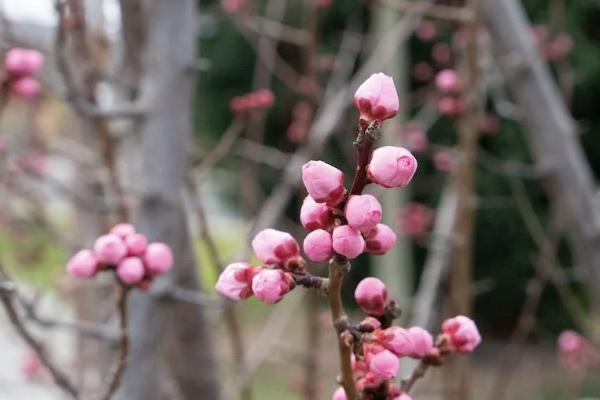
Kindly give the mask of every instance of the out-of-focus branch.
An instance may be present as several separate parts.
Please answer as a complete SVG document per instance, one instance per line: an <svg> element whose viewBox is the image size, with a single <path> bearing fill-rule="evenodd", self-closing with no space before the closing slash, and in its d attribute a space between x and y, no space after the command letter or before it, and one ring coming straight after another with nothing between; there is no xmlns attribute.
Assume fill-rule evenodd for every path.
<svg viewBox="0 0 600 400"><path fill-rule="evenodd" d="M449 5L441 4L437 4L429 8L424 13L425 16L442 20L447 20L464 23L470 22L474 16L473 12L469 8ZM422 0L381 0L386 6L399 11L407 11L416 8Z"/></svg>
<svg viewBox="0 0 600 400"><path fill-rule="evenodd" d="M302 29L285 25L278 21L267 18L257 15L243 15L242 20L248 28L262 35L268 36L273 39L301 46L305 46L312 40L310 34L306 31Z"/></svg>

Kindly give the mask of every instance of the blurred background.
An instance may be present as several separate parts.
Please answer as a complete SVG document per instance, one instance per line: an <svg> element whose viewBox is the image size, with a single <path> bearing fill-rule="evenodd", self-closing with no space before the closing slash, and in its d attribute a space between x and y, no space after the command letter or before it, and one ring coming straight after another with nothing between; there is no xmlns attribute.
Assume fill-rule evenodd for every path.
<svg viewBox="0 0 600 400"><path fill-rule="evenodd" d="M250 239L265 226L290 231L301 244L305 234L297 219L306 192L300 181L300 166L309 159L321 159L343 170L349 180L356 162L353 144L358 114L352 103L354 91L370 74L382 71L394 78L400 97L400 115L386 123L381 143L409 147L420 165L410 187L386 191L371 190L383 203L386 221L399 236L395 249L383 257L360 256L354 263L343 292L350 315L361 318L351 293L364 276L379 276L402 307L401 324L423 326L437 334L442 319L458 313L472 315L482 332L483 344L466 362L454 362L430 372L415 388L414 399L600 399L600 211L595 177L600 173L600 45L600 2L595 0L59 0L1 0L0 5L0 41L4 55L13 48L35 49L44 55L43 68L32 77L15 79L3 65L0 104L0 293L6 313L0 313L0 400L74 398L56 385L20 327L24 327L52 361L79 389L81 399L96 398L118 352L114 281L107 275L84 281L65 274L66 260L116 223L128 220L151 239L167 242L175 253L176 267L149 290L132 293L128 303L131 345L128 367L115 399L229 399L258 400L329 399L336 385L337 347L325 299L298 287L275 307L251 299L234 304L215 294L214 285L221 269L231 262L251 258ZM587 354L570 357L560 350L556 339L566 330L578 332ZM450 70L459 74L458 88L446 90L436 77ZM326 275L326 265L310 265L313 274ZM415 365L405 363L401 373L407 376Z"/></svg>

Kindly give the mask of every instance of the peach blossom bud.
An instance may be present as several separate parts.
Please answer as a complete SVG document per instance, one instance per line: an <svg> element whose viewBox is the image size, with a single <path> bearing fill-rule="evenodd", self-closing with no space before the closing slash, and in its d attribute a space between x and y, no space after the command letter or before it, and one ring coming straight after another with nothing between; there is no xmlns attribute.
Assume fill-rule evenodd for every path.
<svg viewBox="0 0 600 400"><path fill-rule="evenodd" d="M461 90L461 86L460 79L458 74L455 70L451 69L446 69L441 71L436 75L435 82L437 88L440 92L445 93L456 93Z"/></svg>
<svg viewBox="0 0 600 400"><path fill-rule="evenodd" d="M147 238L142 234L135 233L125 237L125 243L128 251L128 255L133 256L140 256L144 254L147 248L148 243L147 242Z"/></svg>
<svg viewBox="0 0 600 400"><path fill-rule="evenodd" d="M450 348L455 352L464 353L472 352L481 342L481 337L476 325L473 320L465 316L460 315L445 321L442 326L443 332L448 335Z"/></svg>
<svg viewBox="0 0 600 400"><path fill-rule="evenodd" d="M429 20L424 20L419 26L415 32L416 37L421 41L428 42L434 39L437 34L437 27L434 22Z"/></svg>
<svg viewBox="0 0 600 400"><path fill-rule="evenodd" d="M496 134L499 128L499 120L497 116L491 113L485 113L481 118L479 122L479 129L482 134L488 135L492 135Z"/></svg>
<svg viewBox="0 0 600 400"><path fill-rule="evenodd" d="M147 246L144 256L144 261L146 268L150 273L158 275L168 271L172 268L174 261L172 252L170 247L163 243L152 243Z"/></svg>
<svg viewBox="0 0 600 400"><path fill-rule="evenodd" d="M300 254L300 250L296 241L289 233L269 228L261 231L253 238L251 245L256 255L263 263L268 265L275 264L284 267L287 261L293 258L297 258Z"/></svg>
<svg viewBox="0 0 600 400"><path fill-rule="evenodd" d="M322 262L327 260L332 257L334 253L332 245L332 237L330 233L322 229L318 229L309 233L304 240L303 247L305 253L309 259L315 262Z"/></svg>
<svg viewBox="0 0 600 400"><path fill-rule="evenodd" d="M38 96L41 90L41 86L39 82L35 79L30 77L24 77L12 82L11 89L14 94L26 100L30 100Z"/></svg>
<svg viewBox="0 0 600 400"><path fill-rule="evenodd" d="M289 292L292 279L290 275L280 270L263 268L256 274L252 280L252 289L256 297L263 302L267 304L274 304L282 300L285 294Z"/></svg>
<svg viewBox="0 0 600 400"><path fill-rule="evenodd" d="M600 354L588 340L574 331L570 330L566 330L559 335L558 342L558 347L560 360L563 365L564 366L571 369L586 369L593 368L600 363Z"/></svg>
<svg viewBox="0 0 600 400"><path fill-rule="evenodd" d="M414 345L410 335L407 330L397 326L394 326L378 332L375 335L376 340L387 349L392 352L398 357L406 357L412 354L414 350Z"/></svg>
<svg viewBox="0 0 600 400"><path fill-rule="evenodd" d="M385 350L381 352L372 356L369 363L369 372L379 378L386 380L390 380L396 378L398 374L400 366L398 358L391 351Z"/></svg>
<svg viewBox="0 0 600 400"><path fill-rule="evenodd" d="M37 354L33 351L29 351L23 360L21 367L21 371L25 378L29 380L34 380L42 378L45 368Z"/></svg>
<svg viewBox="0 0 600 400"><path fill-rule="evenodd" d="M374 227L381 221L382 215L382 208L378 200L374 196L367 194L363 195L354 195L350 196L345 208L345 215L349 225L353 228L362 231L364 231Z"/></svg>
<svg viewBox="0 0 600 400"><path fill-rule="evenodd" d="M430 333L424 329L420 327L410 327L407 331L410 338L413 344L412 352L409 355L414 358L422 358L428 355L431 351L433 347L433 339Z"/></svg>
<svg viewBox="0 0 600 400"><path fill-rule="evenodd" d="M399 187L404 187L410 182L417 168L417 161L410 151L401 147L385 146L375 150L372 155L372 158L367 170L368 176L372 181L386 188Z"/></svg>
<svg viewBox="0 0 600 400"><path fill-rule="evenodd" d="M333 205L337 205L343 199L345 194L344 181L344 174L338 169L322 161L310 161L302 166L302 180L310 196L318 203L327 203Z"/></svg>
<svg viewBox="0 0 600 400"><path fill-rule="evenodd" d="M429 142L427 136L420 127L413 126L407 126L406 138L406 143L407 147L411 152L416 153L422 153L426 151L429 145Z"/></svg>
<svg viewBox="0 0 600 400"><path fill-rule="evenodd" d="M273 106L275 101L275 97L272 91L267 89L261 89L254 93L257 102L257 106L260 108L269 108Z"/></svg>
<svg viewBox="0 0 600 400"><path fill-rule="evenodd" d="M545 55L548 60L554 61L566 58L571 52L573 48L573 39L568 33L562 32L557 35L545 45L544 50Z"/></svg>
<svg viewBox="0 0 600 400"><path fill-rule="evenodd" d="M354 296L357 303L367 314L376 315L382 315L384 312L387 299L387 289L384 283L379 279L372 277L368 277L364 279L357 285Z"/></svg>
<svg viewBox="0 0 600 400"><path fill-rule="evenodd" d="M145 272L144 265L140 258L136 257L127 257L121 261L118 265L117 270L117 274L120 279L123 283L131 285L139 283L143 279Z"/></svg>
<svg viewBox="0 0 600 400"><path fill-rule="evenodd" d="M404 393L403 393L393 399L394 400L412 400L412 399L408 394Z"/></svg>
<svg viewBox="0 0 600 400"><path fill-rule="evenodd" d="M220 275L214 289L221 294L233 300L242 300L252 296L252 279L260 269L247 263L234 263L227 266Z"/></svg>
<svg viewBox="0 0 600 400"><path fill-rule="evenodd" d="M327 205L323 203L317 203L311 196L307 196L304 200L300 212L300 221L302 225L306 230L311 231L317 229L328 228L333 222L333 216L331 211Z"/></svg>
<svg viewBox="0 0 600 400"><path fill-rule="evenodd" d="M136 233L136 231L133 225L126 223L120 223L116 225L110 230L110 234L114 234L118 236L123 239L124 239L128 236Z"/></svg>
<svg viewBox="0 0 600 400"><path fill-rule="evenodd" d="M414 202L404 207L399 214L399 228L404 235L411 236L419 236L425 234L431 227L433 220L433 211L423 204Z"/></svg>
<svg viewBox="0 0 600 400"><path fill-rule="evenodd" d="M36 50L32 50L20 48L12 48L5 55L4 65L7 73L14 77L21 77L34 75L38 73L42 66L44 61L44 57L42 53Z"/></svg>
<svg viewBox="0 0 600 400"><path fill-rule="evenodd" d="M452 51L449 45L446 43L441 42L436 44L432 48L431 55L434 61L441 65L447 65L451 63L452 59Z"/></svg>
<svg viewBox="0 0 600 400"><path fill-rule="evenodd" d="M421 82L425 82L431 80L434 75L434 71L432 66L428 63L423 61L415 64L412 68L412 77L416 80Z"/></svg>
<svg viewBox="0 0 600 400"><path fill-rule="evenodd" d="M334 393L332 397L332 400L347 400L347 397L343 388L344 387L338 387Z"/></svg>
<svg viewBox="0 0 600 400"><path fill-rule="evenodd" d="M392 78L382 73L377 73L370 76L357 90L354 97L356 106L360 112L360 118L368 121L372 121L376 120L381 121L394 117L397 113L399 109L399 101L396 89Z"/></svg>
<svg viewBox="0 0 600 400"><path fill-rule="evenodd" d="M92 251L88 250L80 250L69 260L66 267L68 272L69 273L74 276L80 278L92 277L96 274L98 261L96 257Z"/></svg>
<svg viewBox="0 0 600 400"><path fill-rule="evenodd" d="M366 250L373 255L382 255L388 252L394 245L397 239L396 235L390 227L384 224L378 224L378 225L365 232L364 235L366 243Z"/></svg>
<svg viewBox="0 0 600 400"><path fill-rule="evenodd" d="M247 111L248 111L249 105L248 99L244 96L237 96L233 98L232 98L230 102L230 108L234 113L239 114L243 113Z"/></svg>
<svg viewBox="0 0 600 400"><path fill-rule="evenodd" d="M100 263L115 266L127 255L127 249L124 242L119 236L112 234L108 234L99 237L94 244L94 254Z"/></svg>
<svg viewBox="0 0 600 400"><path fill-rule="evenodd" d="M229 13L234 13L238 12L245 6L246 0L221 0L221 5L224 10Z"/></svg>
<svg viewBox="0 0 600 400"><path fill-rule="evenodd" d="M333 241L333 248L335 252L348 258L351 259L355 258L363 252L365 248L365 242L360 232L357 230L347 225L336 227L333 231L332 237Z"/></svg>
<svg viewBox="0 0 600 400"><path fill-rule="evenodd" d="M454 162L454 157L453 153L449 150L439 150L434 154L433 158L433 162L436 169L442 172L449 172L453 168Z"/></svg>

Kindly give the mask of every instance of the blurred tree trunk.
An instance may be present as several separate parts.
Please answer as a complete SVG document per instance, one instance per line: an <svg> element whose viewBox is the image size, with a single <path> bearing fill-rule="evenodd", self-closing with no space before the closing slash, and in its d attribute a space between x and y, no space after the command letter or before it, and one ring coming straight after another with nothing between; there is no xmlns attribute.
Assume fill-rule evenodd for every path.
<svg viewBox="0 0 600 400"><path fill-rule="evenodd" d="M142 128L142 177L143 189L135 220L137 227L153 241L163 241L172 246L175 257L175 267L168 275L154 283L158 287L173 284L197 290L198 284L192 247L184 214L181 192L186 171L192 131L192 100L195 88L193 77L190 70L196 55L195 36L197 17L194 0L153 0L149 6L148 67L144 82L145 98L150 100L148 113ZM173 399L173 395L162 392L165 374L168 370L176 383L180 398L194 400L216 400L220 398L211 334L201 307L188 303L174 303L137 291L131 297L129 306L131 319L130 324L131 351L125 378L119 393L121 399L134 400Z"/></svg>

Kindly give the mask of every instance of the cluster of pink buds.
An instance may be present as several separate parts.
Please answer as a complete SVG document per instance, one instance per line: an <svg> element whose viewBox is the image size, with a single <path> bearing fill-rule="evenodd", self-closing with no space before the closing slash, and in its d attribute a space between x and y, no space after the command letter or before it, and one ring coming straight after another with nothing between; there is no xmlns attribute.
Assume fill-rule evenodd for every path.
<svg viewBox="0 0 600 400"><path fill-rule="evenodd" d="M7 77L7 83L13 94L28 100L34 98L39 94L41 87L39 82L35 77L41 69L44 61L44 56L37 50L18 48L13 48L6 52L4 60L4 66Z"/></svg>
<svg viewBox="0 0 600 400"><path fill-rule="evenodd" d="M267 89L263 89L241 96L237 96L231 99L230 103L230 107L233 112L238 115L242 115L259 110L264 110L270 108L274 105L275 98L273 92Z"/></svg>
<svg viewBox="0 0 600 400"><path fill-rule="evenodd" d="M437 103L438 111L443 114L449 116L456 116L466 111L467 103L462 93L463 91L463 86L459 75L457 71L453 69L446 69L437 73L435 80L435 84L438 91L441 95Z"/></svg>
<svg viewBox="0 0 600 400"><path fill-rule="evenodd" d="M558 339L558 346L559 358L563 366L568 369L575 370L588 370L600 365L600 352L595 348L593 344L573 330L566 330L561 333Z"/></svg>
<svg viewBox="0 0 600 400"><path fill-rule="evenodd" d="M136 286L142 289L147 289L156 276L160 275L170 270L173 265L173 256L170 247L166 244L157 242L148 244L146 237L142 233L137 233L133 225L122 223L113 227L109 233L96 239L92 250L84 249L75 254L67 263L67 270L71 275L81 278L87 278L95 276L100 271L114 271L121 282L126 285Z"/></svg>

